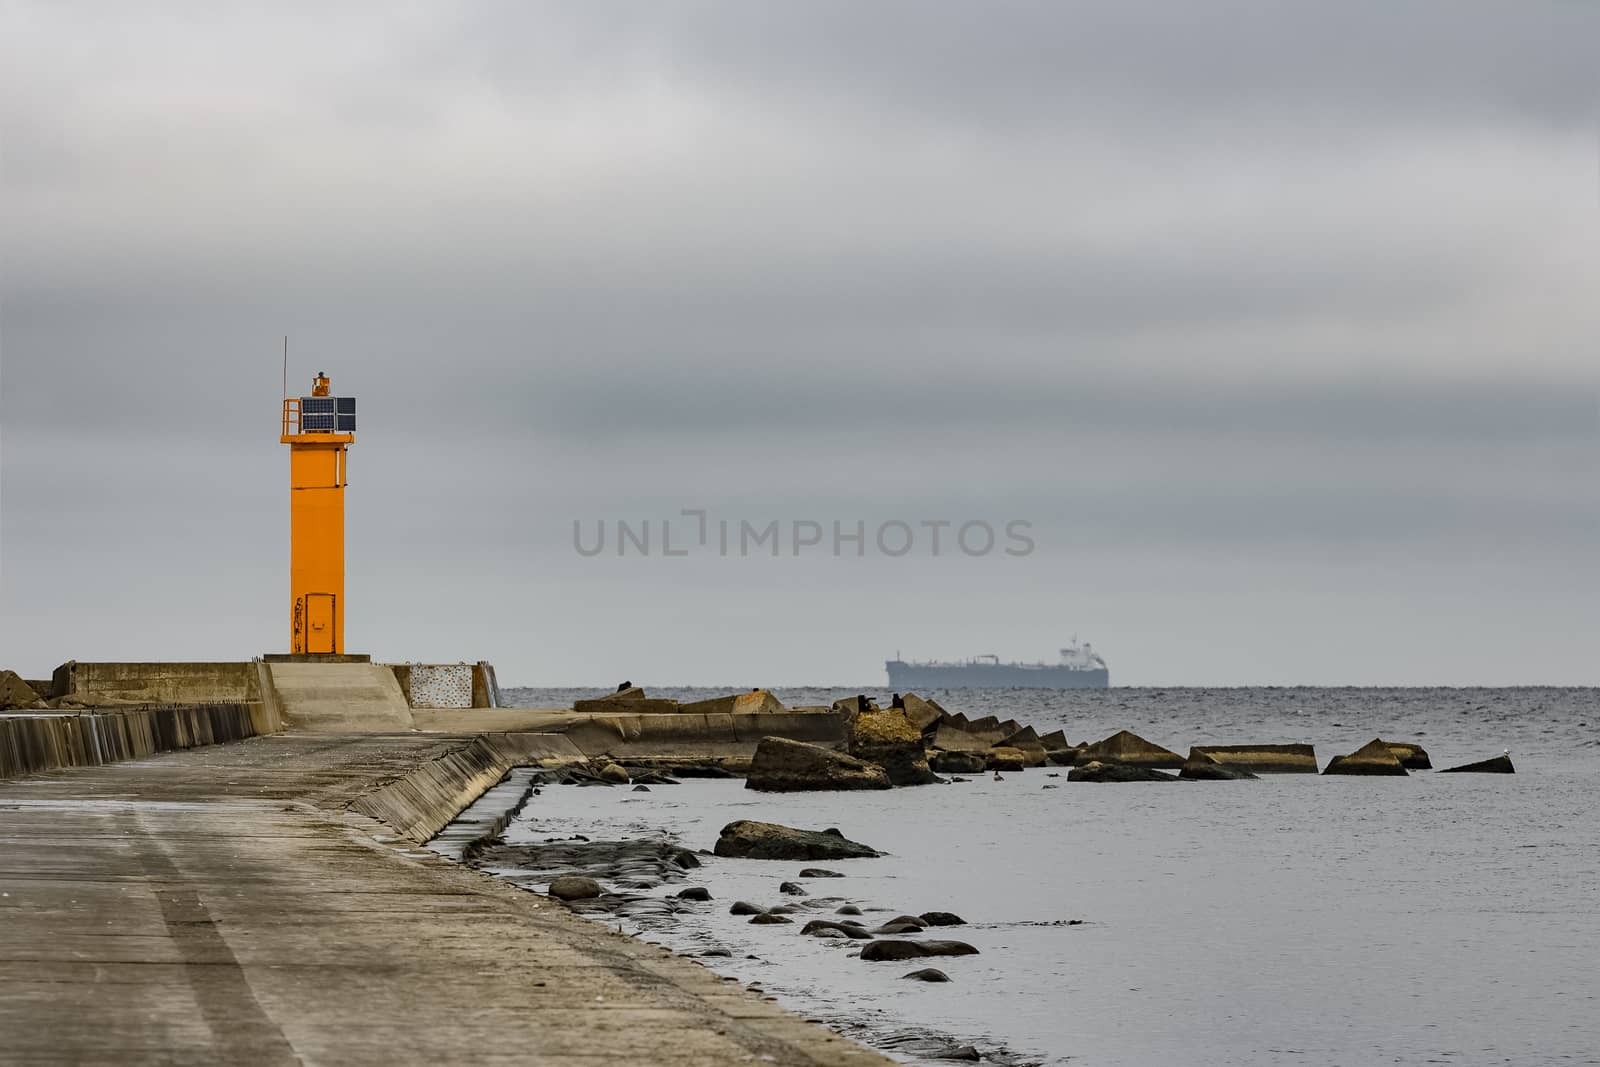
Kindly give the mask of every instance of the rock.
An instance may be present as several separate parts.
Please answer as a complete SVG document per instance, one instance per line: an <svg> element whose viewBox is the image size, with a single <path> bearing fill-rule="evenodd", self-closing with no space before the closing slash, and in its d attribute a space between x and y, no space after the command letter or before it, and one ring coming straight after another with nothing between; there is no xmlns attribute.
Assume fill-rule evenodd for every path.
<svg viewBox="0 0 1600 1067"><path fill-rule="evenodd" d="M632 792L649 792L652 790L646 785L640 784L634 786Z"/></svg>
<svg viewBox="0 0 1600 1067"><path fill-rule="evenodd" d="M1099 782L1120 782L1169 781L1176 780L1174 776L1151 768L1146 767L1096 761L1091 761L1075 766L1068 774L1068 781Z"/></svg>
<svg viewBox="0 0 1600 1067"><path fill-rule="evenodd" d="M843 940L848 939L848 935L839 930L831 928L819 928L808 932L802 930L803 936L810 936L825 939L838 939Z"/></svg>
<svg viewBox="0 0 1600 1067"><path fill-rule="evenodd" d="M975 774L980 773L987 768L987 754L979 751L952 751L934 750L929 757L929 765L932 770L941 774Z"/></svg>
<svg viewBox="0 0 1600 1067"><path fill-rule="evenodd" d="M1015 731L1001 740L1000 745L1010 747L1017 747L1022 744L1042 744L1042 739L1031 726L1025 726Z"/></svg>
<svg viewBox="0 0 1600 1067"><path fill-rule="evenodd" d="M759 714L782 713L788 710L771 692L763 689L754 689L747 692L679 704L678 713L701 714Z"/></svg>
<svg viewBox="0 0 1600 1067"><path fill-rule="evenodd" d="M953 715L947 713L941 716L940 724L950 726L961 731L965 731L970 724L968 717L963 713L957 713Z"/></svg>
<svg viewBox="0 0 1600 1067"><path fill-rule="evenodd" d="M1085 746L1076 747L1058 750L1051 750L1047 752L1048 760L1052 765L1070 767L1077 763Z"/></svg>
<svg viewBox="0 0 1600 1067"><path fill-rule="evenodd" d="M1385 742L1376 739L1349 755L1334 757L1325 769L1323 774L1381 776L1407 776L1407 771Z"/></svg>
<svg viewBox="0 0 1600 1067"><path fill-rule="evenodd" d="M880 926L870 931L874 936L890 936L920 933L924 928L922 924L891 921Z"/></svg>
<svg viewBox="0 0 1600 1067"><path fill-rule="evenodd" d="M731 950L724 948L712 948L700 953L700 957L712 957L731 958L732 954Z"/></svg>
<svg viewBox="0 0 1600 1067"><path fill-rule="evenodd" d="M834 914L859 916L863 914L861 909L857 906L852 904L846 904L836 909Z"/></svg>
<svg viewBox="0 0 1600 1067"><path fill-rule="evenodd" d="M806 868L799 871L798 878L841 878L846 876L843 873L821 868Z"/></svg>
<svg viewBox="0 0 1600 1067"><path fill-rule="evenodd" d="M836 829L813 831L787 827L777 824L748 820L739 820L724 826L715 847L715 855L728 858L741 858L787 860L825 860L849 858L868 858L880 855L877 850L846 838Z"/></svg>
<svg viewBox="0 0 1600 1067"><path fill-rule="evenodd" d="M549 883L548 890L549 895L564 901L591 899L599 897L602 892L601 886L593 879L585 876L569 874L558 876Z"/></svg>
<svg viewBox="0 0 1600 1067"><path fill-rule="evenodd" d="M944 972L935 968L925 968L914 971L902 976L902 978L926 982L947 982L951 981L948 975Z"/></svg>
<svg viewBox="0 0 1600 1067"><path fill-rule="evenodd" d="M920 914L920 919L928 926L954 926L965 925L965 920L953 913L938 911L932 911Z"/></svg>
<svg viewBox="0 0 1600 1067"><path fill-rule="evenodd" d="M883 767L892 785L903 786L941 783L942 779L929 768L924 749L921 729L913 723L904 710L892 708L888 710L859 712L851 721L847 733L846 748L850 755Z"/></svg>
<svg viewBox="0 0 1600 1067"><path fill-rule="evenodd" d="M859 924L818 919L807 922L801 931L802 935L816 935L819 931L830 930L848 938L864 940L872 939L872 934Z"/></svg>
<svg viewBox="0 0 1600 1067"><path fill-rule="evenodd" d="M1037 741L1020 740L1014 743L1008 740L994 747L991 751L1004 751L1018 753L1025 767L1033 767L1044 766L1048 761L1048 755L1042 744Z"/></svg>
<svg viewBox="0 0 1600 1067"><path fill-rule="evenodd" d="M900 960L938 956L952 956L977 954L978 950L969 944L957 941L932 940L928 941L900 940L875 941L863 946L860 959L868 962Z"/></svg>
<svg viewBox="0 0 1600 1067"><path fill-rule="evenodd" d="M1201 750L1192 747L1188 758L1179 773L1179 778L1189 780L1233 780L1254 779L1258 777L1250 771L1224 765Z"/></svg>
<svg viewBox="0 0 1600 1067"><path fill-rule="evenodd" d="M682 890L677 894L678 898L691 901L699 901L701 902L713 900L709 890L703 887L690 887Z"/></svg>
<svg viewBox="0 0 1600 1067"><path fill-rule="evenodd" d="M772 912L765 912L754 916L749 920L750 924L764 925L787 924L792 924L793 920L786 915Z"/></svg>
<svg viewBox="0 0 1600 1067"><path fill-rule="evenodd" d="M847 714L855 714L861 712L878 710L876 703L870 698L858 694L858 696L843 698L834 702L832 706L835 712Z"/></svg>
<svg viewBox="0 0 1600 1067"><path fill-rule="evenodd" d="M980 1062L983 1056L976 1047L971 1045L953 1046L937 1057L942 1060L970 1062Z"/></svg>
<svg viewBox="0 0 1600 1067"><path fill-rule="evenodd" d="M802 896L809 895L806 889L794 882L790 881L785 881L780 884L779 889L780 893L796 896Z"/></svg>
<svg viewBox="0 0 1600 1067"><path fill-rule="evenodd" d="M1058 730L1038 736L1038 740L1049 751L1064 750L1074 748L1062 730Z"/></svg>
<svg viewBox="0 0 1600 1067"><path fill-rule="evenodd" d="M1191 748L1191 758L1197 750L1222 765L1256 773L1317 773L1318 765L1314 747L1308 744L1261 744L1257 745L1202 745Z"/></svg>
<svg viewBox="0 0 1600 1067"><path fill-rule="evenodd" d="M919 731L925 734L936 728L943 714L937 705L914 694L906 694L902 700L903 709L907 717Z"/></svg>
<svg viewBox="0 0 1600 1067"><path fill-rule="evenodd" d="M1009 748L1000 747L989 750L986 762L986 769L1001 771L1023 771L1028 764L1027 757L1020 750Z"/></svg>
<svg viewBox="0 0 1600 1067"><path fill-rule="evenodd" d="M948 752L968 752L985 753L992 747L992 743L948 722L942 722L935 730L929 742L929 747Z"/></svg>
<svg viewBox="0 0 1600 1067"><path fill-rule="evenodd" d="M13 670L2 670L0 674L0 710L44 709L48 706L37 691L24 679Z"/></svg>
<svg viewBox="0 0 1600 1067"><path fill-rule="evenodd" d="M1516 772L1508 752L1500 756L1464 765L1442 769L1439 773L1489 773L1512 774Z"/></svg>
<svg viewBox="0 0 1600 1067"><path fill-rule="evenodd" d="M730 907L729 914L734 915L754 915L763 913L765 909L751 903L744 901L737 901Z"/></svg>
<svg viewBox="0 0 1600 1067"><path fill-rule="evenodd" d="M994 746L1004 739L1006 735L1014 731L1014 725L1010 728L1003 728L999 720L995 716L991 715L970 721L964 728L967 733L978 738L990 746Z"/></svg>
<svg viewBox="0 0 1600 1067"><path fill-rule="evenodd" d="M1419 745L1413 743L1397 742L1383 742L1406 770L1425 770L1432 769L1431 761L1426 751Z"/></svg>
<svg viewBox="0 0 1600 1067"><path fill-rule="evenodd" d="M607 763L599 769L598 776L601 780L614 784L626 784L630 781L626 769L615 763Z"/></svg>
<svg viewBox="0 0 1600 1067"><path fill-rule="evenodd" d="M1093 744L1087 746L1078 754L1077 763L1091 761L1112 762L1133 766L1152 768L1181 768L1185 760L1176 753L1154 744L1128 731L1124 730Z"/></svg>
<svg viewBox="0 0 1600 1067"><path fill-rule="evenodd" d="M581 715L619 714L676 713L680 707L676 700L648 698L641 687L626 685L613 692L597 698L578 700L573 703L574 711Z"/></svg>
<svg viewBox="0 0 1600 1067"><path fill-rule="evenodd" d="M928 924L918 916L902 914L886 921L889 923L898 924L910 924L920 929Z"/></svg>
<svg viewBox="0 0 1600 1067"><path fill-rule="evenodd" d="M698 868L702 866L700 859L693 853L687 850L678 850L671 858L672 862L681 868L688 869Z"/></svg>
<svg viewBox="0 0 1600 1067"><path fill-rule="evenodd" d="M890 778L883 767L816 745L775 737L765 737L758 744L746 782L746 789L777 792L825 790L885 789L891 786Z"/></svg>

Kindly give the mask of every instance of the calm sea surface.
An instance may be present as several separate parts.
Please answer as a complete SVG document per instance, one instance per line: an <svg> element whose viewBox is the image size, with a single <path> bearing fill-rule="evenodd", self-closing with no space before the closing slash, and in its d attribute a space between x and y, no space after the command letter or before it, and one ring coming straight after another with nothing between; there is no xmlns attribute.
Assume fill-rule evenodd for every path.
<svg viewBox="0 0 1600 1067"><path fill-rule="evenodd" d="M813 897L840 896L881 919L903 912L956 911L971 925L937 933L977 945L980 955L930 961L953 979L937 986L900 978L920 963L861 963L850 943L801 937L795 926L753 926L726 913L733 899L786 904L777 886L808 864L713 859L654 896L704 884L716 898L664 920L632 924L645 937L689 953L725 946L733 957L704 960L718 971L755 983L798 1012L880 1046L910 1032L932 1032L1018 1062L1097 1065L1600 1063L1600 689L1115 689L1099 691L933 691L948 710L1007 717L1086 741L1125 727L1181 753L1192 743L1314 742L1321 762L1377 737L1422 742L1439 768L1512 751L1516 776L1414 774L1400 779L1283 775L1242 782L1075 784L1044 769L957 784L868 793L756 794L731 781L691 781L638 794L626 788L547 787L506 834L514 843L581 834L600 840L670 834L691 848L711 849L723 824L744 817L840 831L892 855L822 864L847 877L803 882ZM518 704L553 705L593 691L514 690ZM778 690L787 704L825 703L858 689ZM651 690L688 699L733 690Z"/></svg>

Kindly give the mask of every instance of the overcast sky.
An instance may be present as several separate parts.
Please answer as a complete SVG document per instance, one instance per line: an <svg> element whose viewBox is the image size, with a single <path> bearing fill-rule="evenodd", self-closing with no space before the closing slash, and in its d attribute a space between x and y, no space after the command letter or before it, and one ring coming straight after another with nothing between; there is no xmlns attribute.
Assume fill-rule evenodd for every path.
<svg viewBox="0 0 1600 1067"><path fill-rule="evenodd" d="M1104 652L1115 684L1600 684L1600 5L1577 0L1276 2L650 3L0 4L0 665L37 677L65 659L242 659L288 647L287 450L277 442L281 336L289 334L291 391L322 369L361 406L349 492L347 642L384 660L492 659L504 684L881 684L887 656L1049 659L1075 632ZM780 555L738 551L739 522L780 524ZM615 520L652 524L651 554L615 552ZM988 523L996 549L970 556L949 543L961 523ZM874 532L897 519L916 537L907 555L881 552ZM1032 552L1005 554L1010 521L1027 522ZM830 531L794 555L795 522ZM867 538L833 556L831 524Z"/></svg>

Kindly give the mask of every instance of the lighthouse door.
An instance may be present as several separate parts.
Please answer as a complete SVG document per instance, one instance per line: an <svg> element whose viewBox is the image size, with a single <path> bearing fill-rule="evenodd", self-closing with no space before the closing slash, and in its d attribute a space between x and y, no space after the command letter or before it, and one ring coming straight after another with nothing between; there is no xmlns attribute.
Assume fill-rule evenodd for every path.
<svg viewBox="0 0 1600 1067"><path fill-rule="evenodd" d="M307 653L333 653L338 650L334 647L336 599L332 593L311 593L306 596L307 613L306 648Z"/></svg>

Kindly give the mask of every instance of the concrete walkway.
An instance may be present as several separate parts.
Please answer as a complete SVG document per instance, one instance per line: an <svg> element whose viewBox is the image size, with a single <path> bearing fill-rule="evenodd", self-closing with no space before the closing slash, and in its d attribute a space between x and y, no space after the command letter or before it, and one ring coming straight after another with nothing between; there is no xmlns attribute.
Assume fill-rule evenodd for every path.
<svg viewBox="0 0 1600 1067"><path fill-rule="evenodd" d="M349 800L465 740L414 735L347 737L277 735L141 760L0 783L0 1060L6 1063L315 1064L884 1064L888 1060L786 1013L689 962L576 917L561 906L419 850L392 847L384 825L345 810Z"/></svg>

